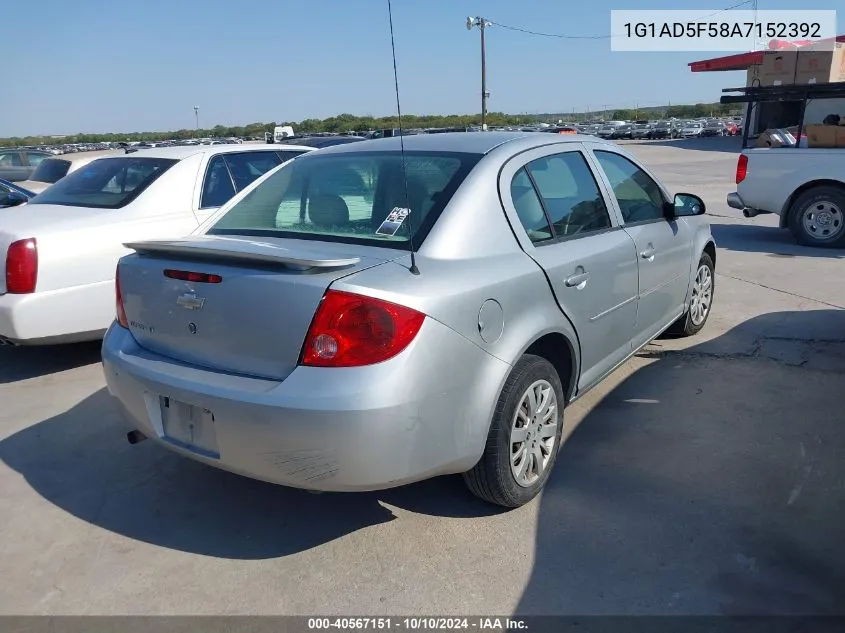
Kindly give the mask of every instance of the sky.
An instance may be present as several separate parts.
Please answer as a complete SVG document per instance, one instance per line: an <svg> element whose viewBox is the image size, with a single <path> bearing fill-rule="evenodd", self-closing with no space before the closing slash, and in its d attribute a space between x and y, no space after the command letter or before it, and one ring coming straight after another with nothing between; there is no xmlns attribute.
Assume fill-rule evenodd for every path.
<svg viewBox="0 0 845 633"><path fill-rule="evenodd" d="M194 106L198 104L200 127L327 117L342 113L382 116L396 113L387 0L144 0L140 2L108 2L104 0L26 0L7 13L3 38L7 63L0 104L0 136L176 130L195 127ZM534 36L494 26L486 30L489 111L528 114L718 101L721 88L744 85L744 73L690 73L687 63L721 53L611 52L609 39L571 40ZM677 9L675 0L392 0L401 107L407 115L480 112L480 32L466 30L466 16L481 16L499 24L548 33L602 36L610 31L610 9ZM696 1L682 8L702 10L702 16L735 4L740 0ZM759 0L758 9L798 9L796 0ZM812 9L835 9L839 0L814 0Z"/></svg>

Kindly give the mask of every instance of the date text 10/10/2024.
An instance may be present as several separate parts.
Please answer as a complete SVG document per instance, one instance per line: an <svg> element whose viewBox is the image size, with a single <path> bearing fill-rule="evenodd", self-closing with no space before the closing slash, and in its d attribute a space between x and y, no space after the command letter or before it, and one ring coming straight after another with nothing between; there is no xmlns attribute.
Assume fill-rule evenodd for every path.
<svg viewBox="0 0 845 633"><path fill-rule="evenodd" d="M452 617L405 617L399 618L377 617L316 617L308 619L307 625L308 630L380 630L384 631L407 630L433 631L468 630L488 630L492 631L513 630L527 631L528 627L526 621L504 617L480 617L474 618Z"/></svg>

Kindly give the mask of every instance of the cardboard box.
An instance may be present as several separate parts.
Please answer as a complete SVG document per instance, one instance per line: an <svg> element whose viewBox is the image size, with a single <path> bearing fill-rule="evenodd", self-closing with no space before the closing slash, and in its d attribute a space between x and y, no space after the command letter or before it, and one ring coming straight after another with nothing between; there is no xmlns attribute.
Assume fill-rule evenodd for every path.
<svg viewBox="0 0 845 633"><path fill-rule="evenodd" d="M807 138L808 147L813 148L845 148L845 126L838 126L814 124L805 125L805 131Z"/></svg>
<svg viewBox="0 0 845 633"><path fill-rule="evenodd" d="M814 50L810 47L806 50L799 51L796 66L795 83L800 85L845 82L845 46L838 42L832 50Z"/></svg>
<svg viewBox="0 0 845 633"><path fill-rule="evenodd" d="M760 86L769 86L790 85L794 83L797 65L798 51L775 51L769 50L764 52L762 65L760 67Z"/></svg>

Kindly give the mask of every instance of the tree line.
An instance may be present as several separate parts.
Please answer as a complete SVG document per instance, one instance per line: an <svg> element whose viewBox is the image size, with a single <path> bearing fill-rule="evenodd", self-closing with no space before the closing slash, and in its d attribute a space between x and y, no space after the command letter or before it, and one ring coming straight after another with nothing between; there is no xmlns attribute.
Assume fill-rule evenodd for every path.
<svg viewBox="0 0 845 633"><path fill-rule="evenodd" d="M154 132L136 132L93 134L79 133L61 137L39 136L15 137L0 139L0 146L37 145L113 142L152 141L211 137L223 138L232 137L254 137L263 138L265 132L272 132L275 125L290 125L298 133L332 132L336 133L359 132L398 127L398 120L396 116L378 117L341 114L324 120L311 118L296 122L257 122L242 126L228 126L218 125L212 128ZM709 116L723 116L737 113L735 107L717 103L708 104L679 105L573 113L520 114L488 113L487 121L489 126L523 125L536 122L579 121L602 119L628 120L662 118L695 118ZM479 114L459 115L450 115L403 115L403 127L408 128L464 127L480 124Z"/></svg>

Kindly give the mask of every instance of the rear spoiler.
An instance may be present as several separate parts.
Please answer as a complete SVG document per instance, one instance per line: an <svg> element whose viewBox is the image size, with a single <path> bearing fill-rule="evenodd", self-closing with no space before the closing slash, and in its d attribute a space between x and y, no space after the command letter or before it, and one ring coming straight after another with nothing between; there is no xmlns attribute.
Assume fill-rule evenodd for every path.
<svg viewBox="0 0 845 633"><path fill-rule="evenodd" d="M153 240L124 243L125 247L134 250L140 254L165 255L178 255L201 260L247 262L284 266L296 270L323 269L333 269L353 266L361 262L359 257L338 258L325 256L306 249L293 249L275 244L240 238L236 239L216 236L198 236L189 238L173 240Z"/></svg>

